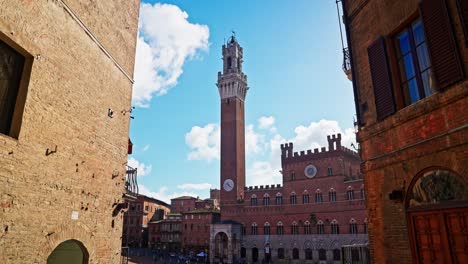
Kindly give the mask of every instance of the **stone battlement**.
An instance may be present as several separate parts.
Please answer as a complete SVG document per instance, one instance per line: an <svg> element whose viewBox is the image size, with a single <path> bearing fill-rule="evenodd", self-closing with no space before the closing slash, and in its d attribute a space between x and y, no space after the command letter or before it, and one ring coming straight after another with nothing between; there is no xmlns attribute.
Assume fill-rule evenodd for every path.
<svg viewBox="0 0 468 264"><path fill-rule="evenodd" d="M339 151L343 152L356 157L359 158L359 154L355 151L345 147L341 146L341 133L336 135L327 135L328 145L328 151L326 147L311 149L304 151L297 152L293 152L293 143L289 143L281 144L281 157L283 161L300 157L311 157L317 155Z"/></svg>
<svg viewBox="0 0 468 264"><path fill-rule="evenodd" d="M270 189L278 189L282 188L282 185L280 184L270 184L272 185L268 185L252 186L244 187L244 190L247 191L267 190Z"/></svg>

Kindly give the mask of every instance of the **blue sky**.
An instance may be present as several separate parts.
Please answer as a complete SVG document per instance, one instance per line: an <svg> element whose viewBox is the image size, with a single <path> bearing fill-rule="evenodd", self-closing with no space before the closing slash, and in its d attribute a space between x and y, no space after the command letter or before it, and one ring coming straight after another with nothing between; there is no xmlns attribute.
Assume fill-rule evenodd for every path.
<svg viewBox="0 0 468 264"><path fill-rule="evenodd" d="M341 69L342 55L335 1L331 0L259 1L246 0L230 1L190 0L175 0L171 1L144 1L141 8L133 103L136 107L130 129L130 136L135 145L133 155L129 156L129 165L138 167L140 175L138 179L142 193L166 200L184 193L207 198L209 188L219 188L219 128L220 112L219 97L216 85L217 73L222 68L221 46L234 29L244 52L244 73L248 75L249 90L245 103L247 162L247 185L281 183L279 172L279 144L293 140L297 151L325 145L327 134L341 132L344 136L344 146L355 140L352 126L354 111L352 85Z"/></svg>

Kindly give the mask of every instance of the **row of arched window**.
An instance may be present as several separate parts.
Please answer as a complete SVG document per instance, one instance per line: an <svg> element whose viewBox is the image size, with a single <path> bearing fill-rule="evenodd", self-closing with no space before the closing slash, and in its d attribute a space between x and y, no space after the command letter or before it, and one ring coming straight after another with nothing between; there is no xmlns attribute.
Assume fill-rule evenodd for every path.
<svg viewBox="0 0 468 264"><path fill-rule="evenodd" d="M290 229L290 234L294 235L305 234L340 234L340 226L337 220L334 219L328 224L326 226L322 220L318 220L314 228L309 221L305 221L303 225L299 226L297 222L295 221L291 224ZM348 224L348 231L344 233L354 234L363 233L367 233L367 220L366 218L360 228L355 219L352 218ZM274 234L279 235L284 235L285 231L285 227L281 221L276 224L276 229ZM269 222L265 222L263 226L263 235L272 235L272 228ZM250 231L249 235L259 235L259 229L257 223L253 222L250 227ZM244 235L247 235L247 230L245 226L242 226L242 231Z"/></svg>
<svg viewBox="0 0 468 264"><path fill-rule="evenodd" d="M355 191L350 185L344 195L344 199L350 201L355 199ZM337 193L335 189L331 188L328 193L328 202L337 202ZM323 203L324 201L323 194L321 190L317 189L314 196L315 203ZM311 199L309 194L307 190L305 190L302 195L302 204L309 204ZM264 193L262 201L262 205L267 206L271 205L270 199L270 195L268 193ZM279 191L275 198L275 205L283 205L283 196ZM290 204L297 204L297 196L295 192L291 192L289 199ZM250 205L255 206L259 205L257 195L253 194L250 199ZM360 190L360 199L363 200L365 199L365 192L362 187Z"/></svg>

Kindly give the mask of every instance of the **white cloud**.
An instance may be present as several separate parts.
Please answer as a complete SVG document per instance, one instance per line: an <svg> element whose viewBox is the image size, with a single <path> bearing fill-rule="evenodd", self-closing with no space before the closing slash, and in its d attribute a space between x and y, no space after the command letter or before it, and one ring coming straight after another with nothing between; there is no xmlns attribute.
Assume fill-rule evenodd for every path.
<svg viewBox="0 0 468 264"><path fill-rule="evenodd" d="M187 184L182 184L177 186L177 188L187 190L208 190L213 186L209 183L185 183Z"/></svg>
<svg viewBox="0 0 468 264"><path fill-rule="evenodd" d="M259 127L261 129L267 129L273 126L275 122L275 118L272 116L270 116L268 117L263 116L258 119Z"/></svg>
<svg viewBox="0 0 468 264"><path fill-rule="evenodd" d="M133 103L140 107L149 107L153 95L163 95L171 88L177 84L177 80L183 72L182 67L187 59L192 59L197 56L198 52L202 50L208 50L209 28L205 25L195 24L188 22L188 14L175 5L154 3L154 5L143 3L140 9L139 34L137 41L136 54L135 75L134 73L135 83L133 89Z"/></svg>
<svg viewBox="0 0 468 264"><path fill-rule="evenodd" d="M197 194L196 194L192 192L169 192L169 189L165 186L160 187L157 191L153 191L149 188L143 184L139 184L139 192L140 194L155 198L163 201L169 204L170 204L170 199L182 196L190 196L197 197Z"/></svg>
<svg viewBox="0 0 468 264"><path fill-rule="evenodd" d="M152 165L145 165L145 164L140 162L134 158L132 157L131 156L128 160L128 161L127 165L133 168L136 168L137 170L137 175L140 176L145 176L151 173L152 167Z"/></svg>
<svg viewBox="0 0 468 264"><path fill-rule="evenodd" d="M255 161L251 167L247 168L246 174L247 178L248 185L252 186L253 185L268 185L276 183L281 183L281 174L279 173L280 167L275 163L267 161Z"/></svg>
<svg viewBox="0 0 468 264"><path fill-rule="evenodd" d="M194 126L185 136L185 143L192 149L188 155L188 160L205 160L210 161L215 159L219 159L220 155L220 130L218 125L212 124L208 124L204 127Z"/></svg>
<svg viewBox="0 0 468 264"><path fill-rule="evenodd" d="M251 124L246 127L245 136L245 150L247 154L254 154L258 153L262 150L262 146L264 141L264 135L258 133L254 131L254 126Z"/></svg>
<svg viewBox="0 0 468 264"><path fill-rule="evenodd" d="M144 152L145 152L149 149L150 145L148 144L144 146L142 150Z"/></svg>

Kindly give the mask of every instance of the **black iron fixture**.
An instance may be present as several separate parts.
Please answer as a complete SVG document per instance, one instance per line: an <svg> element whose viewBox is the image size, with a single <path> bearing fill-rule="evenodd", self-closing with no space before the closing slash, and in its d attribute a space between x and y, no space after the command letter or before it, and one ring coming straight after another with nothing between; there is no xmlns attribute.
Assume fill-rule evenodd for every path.
<svg viewBox="0 0 468 264"><path fill-rule="evenodd" d="M52 149L47 148L46 151L45 155L48 156L57 152L57 145L55 145L55 149L52 150Z"/></svg>
<svg viewBox="0 0 468 264"><path fill-rule="evenodd" d="M131 114L132 112L135 108L136 107L132 107L128 110L125 109L120 112L125 116L127 113ZM130 115L130 118L133 119L134 119L134 117Z"/></svg>
<svg viewBox="0 0 468 264"><path fill-rule="evenodd" d="M108 117L113 118L113 112L111 108L108 108Z"/></svg>

